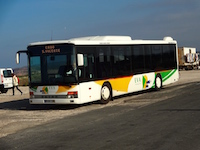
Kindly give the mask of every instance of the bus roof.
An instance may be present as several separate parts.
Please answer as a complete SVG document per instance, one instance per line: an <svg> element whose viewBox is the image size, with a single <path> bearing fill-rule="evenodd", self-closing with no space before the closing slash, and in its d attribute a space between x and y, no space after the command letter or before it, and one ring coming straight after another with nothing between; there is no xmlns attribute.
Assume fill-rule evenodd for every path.
<svg viewBox="0 0 200 150"><path fill-rule="evenodd" d="M176 44L177 42L170 37L164 37L163 40L132 40L130 36L87 36L89 37L72 38L74 39L65 40L61 40L47 41L31 43L30 42L29 46L41 45L56 44L66 44L83 45L120 45L137 44Z"/></svg>

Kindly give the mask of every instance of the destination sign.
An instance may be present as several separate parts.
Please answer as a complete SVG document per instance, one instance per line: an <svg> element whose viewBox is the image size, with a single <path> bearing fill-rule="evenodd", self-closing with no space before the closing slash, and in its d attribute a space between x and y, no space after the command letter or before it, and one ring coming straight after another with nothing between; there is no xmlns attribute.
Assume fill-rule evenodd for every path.
<svg viewBox="0 0 200 150"><path fill-rule="evenodd" d="M49 53L60 53L60 49L56 49L54 45L49 45L44 47L46 48L42 50L42 54Z"/></svg>

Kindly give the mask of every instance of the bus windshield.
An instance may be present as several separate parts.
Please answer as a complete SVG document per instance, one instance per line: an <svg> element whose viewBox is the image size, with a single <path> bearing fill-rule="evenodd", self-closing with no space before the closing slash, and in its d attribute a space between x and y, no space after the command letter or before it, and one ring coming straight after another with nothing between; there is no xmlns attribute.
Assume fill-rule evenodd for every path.
<svg viewBox="0 0 200 150"><path fill-rule="evenodd" d="M76 59L74 49L73 51L73 46L69 45L56 45L52 46L38 46L30 47L28 48L29 52L30 62L30 84L33 85L68 85L76 83L77 81Z"/></svg>

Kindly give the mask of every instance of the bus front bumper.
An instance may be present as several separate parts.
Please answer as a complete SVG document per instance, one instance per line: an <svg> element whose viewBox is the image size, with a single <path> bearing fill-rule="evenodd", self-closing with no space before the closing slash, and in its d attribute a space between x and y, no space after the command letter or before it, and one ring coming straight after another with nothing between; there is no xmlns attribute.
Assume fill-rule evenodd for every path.
<svg viewBox="0 0 200 150"><path fill-rule="evenodd" d="M35 98L31 99L30 97L29 102L31 104L81 104L78 99L79 98L69 99L37 99Z"/></svg>

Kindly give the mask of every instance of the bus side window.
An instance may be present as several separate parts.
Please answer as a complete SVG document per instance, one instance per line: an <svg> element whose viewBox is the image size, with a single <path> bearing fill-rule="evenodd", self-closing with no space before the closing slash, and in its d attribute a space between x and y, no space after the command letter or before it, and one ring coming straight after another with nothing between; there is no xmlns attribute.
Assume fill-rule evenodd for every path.
<svg viewBox="0 0 200 150"><path fill-rule="evenodd" d="M125 75L129 75L130 73L131 71L132 73L132 64L131 60L132 62L131 55L131 47L129 46L125 47L124 46L125 56L125 65L124 63L125 68L124 73L125 71Z"/></svg>
<svg viewBox="0 0 200 150"><path fill-rule="evenodd" d="M79 70L81 70L77 73L81 73L79 75L80 80L86 80L94 78L95 71L94 70L94 63L95 65L94 59L94 55L92 54L84 54L84 66L79 67Z"/></svg>
<svg viewBox="0 0 200 150"><path fill-rule="evenodd" d="M88 57L88 69L87 67L88 71L86 72L88 72L87 77L90 79L94 78L94 58L93 54L89 54Z"/></svg>
<svg viewBox="0 0 200 150"><path fill-rule="evenodd" d="M158 45L153 45L152 48L152 61L153 69L156 71L158 71L164 68L160 67L162 66L162 46Z"/></svg>
<svg viewBox="0 0 200 150"><path fill-rule="evenodd" d="M170 63L171 58L170 53L170 49L168 45L164 45L163 48L163 52L162 56L163 62L163 66L165 69L169 69L171 66L171 61Z"/></svg>
<svg viewBox="0 0 200 150"><path fill-rule="evenodd" d="M110 60L111 55L111 51L109 47L107 47L101 46L103 47L98 47L97 50L97 68L98 66L97 73L97 78L107 78L111 76L111 74L112 70L110 61L111 59Z"/></svg>
<svg viewBox="0 0 200 150"><path fill-rule="evenodd" d="M169 66L173 68L177 68L177 64L176 55L176 46L174 45L170 45L169 47L170 51L169 49L170 53L170 65Z"/></svg>
<svg viewBox="0 0 200 150"><path fill-rule="evenodd" d="M145 58L145 62L144 60L145 66L145 72L153 71L152 66L151 50L151 46L147 45L144 46L144 50L145 56L144 55Z"/></svg>
<svg viewBox="0 0 200 150"><path fill-rule="evenodd" d="M132 73L131 62L131 50L130 46L114 46L113 48L112 46L113 58L113 74L114 76L118 75L122 76L120 75L129 75L131 71Z"/></svg>
<svg viewBox="0 0 200 150"><path fill-rule="evenodd" d="M144 72L145 66L145 60L144 49L142 45L137 45L139 46L135 45L137 46L133 46L133 69L135 74Z"/></svg>

